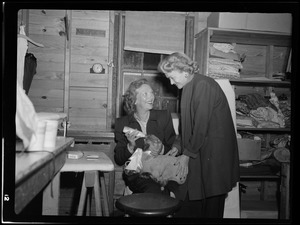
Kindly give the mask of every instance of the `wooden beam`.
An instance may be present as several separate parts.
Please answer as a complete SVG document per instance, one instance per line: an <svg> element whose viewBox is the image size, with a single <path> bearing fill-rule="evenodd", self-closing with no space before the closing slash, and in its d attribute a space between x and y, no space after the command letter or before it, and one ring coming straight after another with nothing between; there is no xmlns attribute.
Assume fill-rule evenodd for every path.
<svg viewBox="0 0 300 225"><path fill-rule="evenodd" d="M125 17L122 12L120 13L119 14L119 35L118 54L118 59L117 78L117 95L116 104L117 108L116 117L119 117L121 112L121 105L122 95L121 91L123 86L123 81L122 66L122 58L123 54L122 53L123 43L124 33L123 29L124 25L124 17Z"/></svg>
<svg viewBox="0 0 300 225"><path fill-rule="evenodd" d="M66 14L65 15L66 19L66 23L69 25L65 28L69 28L66 31L68 38L65 39L65 44L64 59L65 57L64 64L64 113L68 114L67 115L67 118L69 118L69 108L70 84L70 77L71 53L71 42L72 18L72 10L66 10Z"/></svg>
<svg viewBox="0 0 300 225"><path fill-rule="evenodd" d="M290 208L289 197L290 191L289 193L290 185L290 163L282 163L281 166L281 185L280 189L281 193L280 208L280 219L289 219L290 215L289 216Z"/></svg>
<svg viewBox="0 0 300 225"><path fill-rule="evenodd" d="M108 59L108 76L107 103L107 108L106 125L106 129L109 130L111 129L112 119L112 94L113 74L113 69L114 65L113 63L114 43L114 13L115 12L111 11L109 13L109 40Z"/></svg>

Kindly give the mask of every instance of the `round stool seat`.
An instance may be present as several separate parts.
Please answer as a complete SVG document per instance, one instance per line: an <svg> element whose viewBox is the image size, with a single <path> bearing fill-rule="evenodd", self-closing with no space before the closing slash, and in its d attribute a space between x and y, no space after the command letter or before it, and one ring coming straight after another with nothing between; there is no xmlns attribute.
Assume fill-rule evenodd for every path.
<svg viewBox="0 0 300 225"><path fill-rule="evenodd" d="M179 200L162 194L150 193L139 193L135 194L124 196L120 198L116 201L116 207L120 210L129 215L134 216L162 216L162 217L171 215L178 210L181 204Z"/></svg>

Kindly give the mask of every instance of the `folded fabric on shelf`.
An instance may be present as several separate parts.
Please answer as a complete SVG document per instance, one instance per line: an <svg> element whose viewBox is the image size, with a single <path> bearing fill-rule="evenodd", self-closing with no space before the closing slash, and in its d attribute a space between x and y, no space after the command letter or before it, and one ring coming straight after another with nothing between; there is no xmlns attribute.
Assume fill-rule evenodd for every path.
<svg viewBox="0 0 300 225"><path fill-rule="evenodd" d="M238 53L232 52L226 52L228 53L219 50L217 49L212 45L210 45L209 52L211 56L222 58L235 60L236 61L240 61L240 55Z"/></svg>
<svg viewBox="0 0 300 225"><path fill-rule="evenodd" d="M232 60L232 59L215 58L211 57L208 61L210 65L228 65L233 67L237 69L242 69L243 67L241 62Z"/></svg>
<svg viewBox="0 0 300 225"><path fill-rule="evenodd" d="M218 78L231 79L236 79L240 78L240 75L238 74L233 74L232 72L218 71L210 71L209 73L208 71L208 76L216 79Z"/></svg>
<svg viewBox="0 0 300 225"><path fill-rule="evenodd" d="M216 49L225 53L227 53L231 52L235 53L234 48L235 48L235 44L223 43L213 43L212 46Z"/></svg>

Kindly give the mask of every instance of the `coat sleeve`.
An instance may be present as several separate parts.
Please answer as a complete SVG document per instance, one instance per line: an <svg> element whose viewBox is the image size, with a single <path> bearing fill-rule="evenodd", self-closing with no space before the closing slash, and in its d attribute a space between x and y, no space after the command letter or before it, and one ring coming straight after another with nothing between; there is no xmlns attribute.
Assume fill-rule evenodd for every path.
<svg viewBox="0 0 300 225"><path fill-rule="evenodd" d="M120 118L119 117L116 121L115 126L115 132L114 130L115 135L115 139L116 145L114 151L114 159L117 165L118 164L119 166L123 166L125 163L131 156L132 155L128 150L127 146L128 142L123 132L124 125L124 121Z"/></svg>
<svg viewBox="0 0 300 225"><path fill-rule="evenodd" d="M192 103L190 107L191 112L190 112L193 118L193 122L190 126L191 131L191 135L188 140L185 141L185 145L182 153L193 158L197 157L199 152L205 141L209 127L209 122L213 111L214 103L214 97L215 95L209 83L201 82L195 87L192 98Z"/></svg>
<svg viewBox="0 0 300 225"><path fill-rule="evenodd" d="M164 133L164 142L163 140L164 148L164 154L165 154L170 151L171 148L176 145L177 149L178 148L180 147L175 144L179 143L174 141L176 141L176 135L173 124L171 114L168 110L164 111L164 116L162 116L159 118L164 120L158 123L163 124L164 124L164 127L161 127Z"/></svg>
<svg viewBox="0 0 300 225"><path fill-rule="evenodd" d="M177 135L172 147L176 147L178 149L178 153L179 155L182 154L181 141L181 136L179 135Z"/></svg>

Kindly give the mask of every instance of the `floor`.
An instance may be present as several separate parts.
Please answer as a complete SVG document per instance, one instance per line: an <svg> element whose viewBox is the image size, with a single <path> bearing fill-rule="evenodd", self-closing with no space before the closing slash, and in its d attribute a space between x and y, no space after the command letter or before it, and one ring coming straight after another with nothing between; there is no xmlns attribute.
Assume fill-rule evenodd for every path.
<svg viewBox="0 0 300 225"><path fill-rule="evenodd" d="M259 218L270 219L278 219L278 212L277 205L276 201L256 201L246 200L248 201L243 201L241 207L241 218Z"/></svg>
<svg viewBox="0 0 300 225"><path fill-rule="evenodd" d="M266 183L258 182L247 182L245 181L240 183L245 186L241 192L241 218L256 218L275 219L279 219L279 214L278 207L279 209L277 198L278 200L277 183L275 182L264 182ZM262 194L263 189L265 194ZM264 186L265 189L261 188Z"/></svg>
<svg viewBox="0 0 300 225"><path fill-rule="evenodd" d="M67 172L69 173L62 173L61 175L60 194L59 215L62 216L75 216L76 214L79 201L80 192L83 173ZM92 190L92 188L88 188L87 194L91 197L91 211L89 212L91 216L96 216L95 207L94 194ZM123 217L123 213L116 209L114 209L113 216L114 217Z"/></svg>
<svg viewBox="0 0 300 225"><path fill-rule="evenodd" d="M271 183L267 184L268 189L265 189L266 194L265 195L264 200L261 200L260 189L261 182L242 182L246 187L241 194L241 218L251 218L278 219L278 205L277 207L275 184ZM77 173L62 173L61 178L60 202L59 211L59 215L64 216L75 216L79 200L79 195L81 184L82 177L82 173ZM92 189L88 190L92 196L91 207L91 211L90 215L95 216L95 204ZM123 213L114 208L113 217L123 217Z"/></svg>

